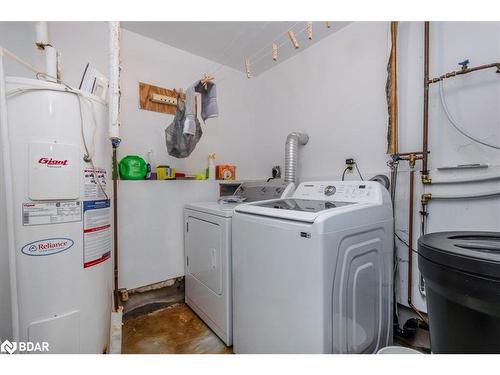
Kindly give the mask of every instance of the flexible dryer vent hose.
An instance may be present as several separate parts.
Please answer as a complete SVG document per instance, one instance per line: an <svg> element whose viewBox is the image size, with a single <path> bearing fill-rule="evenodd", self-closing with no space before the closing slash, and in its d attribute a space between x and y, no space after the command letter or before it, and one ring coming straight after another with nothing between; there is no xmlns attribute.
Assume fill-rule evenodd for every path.
<svg viewBox="0 0 500 375"><path fill-rule="evenodd" d="M293 132L288 135L286 140L285 153L285 174L284 181L296 183L296 177L298 157L298 151L299 145L304 145L308 143L309 137L307 134L303 133Z"/></svg>

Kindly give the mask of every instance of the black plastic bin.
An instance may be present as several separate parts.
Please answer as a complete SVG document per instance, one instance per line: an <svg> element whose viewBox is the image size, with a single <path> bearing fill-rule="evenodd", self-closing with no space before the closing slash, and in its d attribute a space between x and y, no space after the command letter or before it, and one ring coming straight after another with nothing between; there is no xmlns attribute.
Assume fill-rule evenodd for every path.
<svg viewBox="0 0 500 375"><path fill-rule="evenodd" d="M431 352L436 353L500 353L500 232L438 232L422 236L418 241L419 267L425 281L431 345Z"/></svg>

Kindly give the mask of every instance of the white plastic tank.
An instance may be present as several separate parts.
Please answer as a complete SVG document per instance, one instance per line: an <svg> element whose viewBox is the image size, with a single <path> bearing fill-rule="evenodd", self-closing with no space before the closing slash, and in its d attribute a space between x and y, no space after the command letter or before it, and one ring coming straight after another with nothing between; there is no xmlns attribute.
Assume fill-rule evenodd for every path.
<svg viewBox="0 0 500 375"><path fill-rule="evenodd" d="M15 263L15 284L18 312L15 313L15 298L10 297L14 310L11 324L18 325L19 341L48 342L50 353L103 353L108 345L112 297L112 206L111 146L108 137L108 110L105 102L94 96L77 91L69 92L65 86L38 80L7 77L6 82L9 138L12 181L5 181L2 174L1 184L13 184L13 216L6 219L14 223ZM2 240L2 252L8 251Z"/></svg>

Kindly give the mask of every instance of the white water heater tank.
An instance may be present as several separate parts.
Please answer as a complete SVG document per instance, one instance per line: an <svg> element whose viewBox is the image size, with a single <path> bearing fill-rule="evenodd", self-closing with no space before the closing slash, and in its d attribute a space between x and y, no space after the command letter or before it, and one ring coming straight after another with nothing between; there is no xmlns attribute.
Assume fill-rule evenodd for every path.
<svg viewBox="0 0 500 375"><path fill-rule="evenodd" d="M101 353L106 350L108 344L112 297L112 206L111 146L108 137L107 114L108 110L105 102L94 96L74 90L69 90L63 85L30 79L6 77L8 127L12 180L7 182L2 177L2 184L11 184L13 192L13 216L6 219L14 224L15 269L9 271L13 275L15 296L11 296L12 314L11 323L18 326L19 341L48 342L50 353ZM8 252L3 240L0 252Z"/></svg>

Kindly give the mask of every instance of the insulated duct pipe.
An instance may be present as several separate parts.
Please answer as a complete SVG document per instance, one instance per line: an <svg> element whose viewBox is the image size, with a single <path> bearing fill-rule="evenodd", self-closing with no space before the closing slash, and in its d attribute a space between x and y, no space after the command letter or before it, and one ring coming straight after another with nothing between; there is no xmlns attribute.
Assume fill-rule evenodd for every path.
<svg viewBox="0 0 500 375"><path fill-rule="evenodd" d="M285 174L284 181L296 183L296 176L298 157L298 151L299 145L304 145L308 143L309 137L308 135L304 133L292 132L287 136L285 150Z"/></svg>

